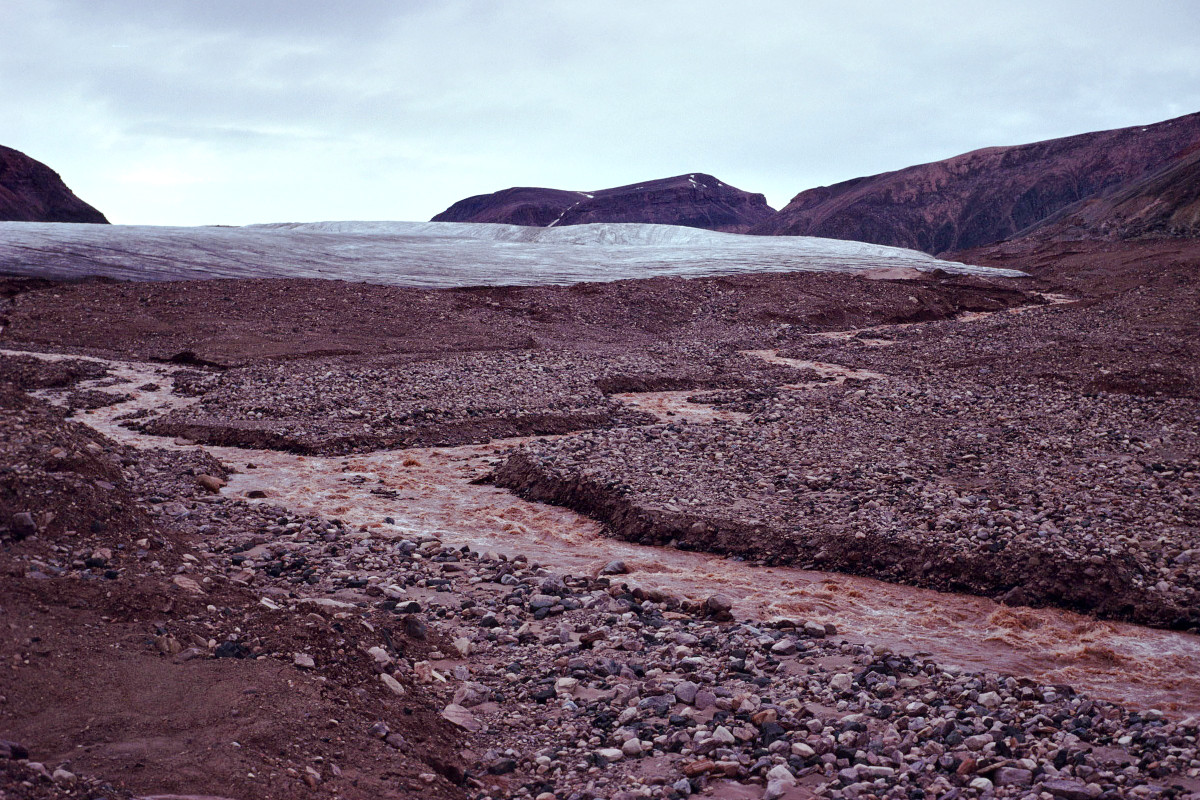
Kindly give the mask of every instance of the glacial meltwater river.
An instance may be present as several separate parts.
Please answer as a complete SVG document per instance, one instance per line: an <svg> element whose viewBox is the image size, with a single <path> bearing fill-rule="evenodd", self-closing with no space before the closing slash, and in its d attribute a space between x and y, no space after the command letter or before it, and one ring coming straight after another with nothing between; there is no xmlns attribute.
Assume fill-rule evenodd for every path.
<svg viewBox="0 0 1200 800"><path fill-rule="evenodd" d="M783 617L834 623L844 638L886 645L901 653L927 653L942 664L1030 677L1044 683L1065 683L1096 696L1144 709L1156 708L1182 716L1200 714L1200 636L1096 619L1061 610L1006 607L985 598L936 592L840 574L779 567L759 567L713 555L637 545L606 537L597 522L563 508L529 502L497 487L475 484L518 439L461 447L409 449L339 457L310 457L269 450L204 447L236 472L222 492L236 498L258 489L268 496L263 502L337 518L384 538L434 534L448 544L525 556L556 572L594 573L609 562L622 559L631 571L623 580L698 600L719 591L733 598L738 616L766 620ZM119 442L141 448L191 448L199 445L137 433L121 426L115 418L141 408L157 413L196 402L172 393L171 366L135 362L103 361L111 370L103 388L133 395L131 400L78 415L78 419ZM622 400L659 413L680 410L703 422L724 417L673 392L619 396ZM820 391L801 384L793 391ZM70 357L28 353L45 359ZM836 373L836 364L820 367Z"/></svg>

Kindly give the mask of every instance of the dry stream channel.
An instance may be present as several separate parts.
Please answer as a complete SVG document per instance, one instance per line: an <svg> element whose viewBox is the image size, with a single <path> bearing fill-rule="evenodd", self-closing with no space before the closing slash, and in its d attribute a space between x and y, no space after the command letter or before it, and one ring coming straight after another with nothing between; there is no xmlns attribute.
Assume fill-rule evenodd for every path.
<svg viewBox="0 0 1200 800"><path fill-rule="evenodd" d="M1064 683L1104 699L1186 715L1200 714L1200 636L1100 620L1061 610L1004 606L982 597L943 593L835 573L780 567L759 567L715 555L636 545L605 536L599 523L563 508L525 501L503 489L472 483L492 469L506 451L524 440L510 439L469 446L396 450L341 457L311 457L270 450L204 447L234 472L222 493L244 499L251 491L296 513L315 513L338 519L384 538L434 535L450 545L526 557L557 573L594 574L611 561L621 560L631 572L621 580L699 600L718 591L734 599L738 617L765 620L783 617L834 623L842 636L910 654L928 654L940 663L968 669L1028 676L1047 684ZM140 409L161 412L196 402L172 393L171 365L93 359L110 367L109 377L80 386L114 390L134 395L126 402L80 414L77 418L118 442L141 448L192 448L200 445L136 432L122 426L116 418ZM686 401L690 391L618 395L619 399L667 419L738 424L742 416ZM816 371L825 378L887 378L830 365L781 359L772 351L752 351L745 354ZM1 350L1 354L62 358L85 358ZM803 383L790 388L796 391L819 391ZM134 389L154 383L158 389Z"/></svg>

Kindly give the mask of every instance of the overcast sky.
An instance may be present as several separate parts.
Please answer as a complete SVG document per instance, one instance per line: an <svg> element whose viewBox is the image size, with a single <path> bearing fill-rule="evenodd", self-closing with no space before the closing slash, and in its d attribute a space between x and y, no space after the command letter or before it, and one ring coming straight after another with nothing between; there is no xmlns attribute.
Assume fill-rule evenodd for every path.
<svg viewBox="0 0 1200 800"><path fill-rule="evenodd" d="M462 197L519 185L588 190L694 171L709 172L780 207L801 190L980 148L1153 122L1200 110L1200 5L1192 0L1038 0L1034 2L675 1L333 0L3 0L0 4L0 141L51 165L80 196L120 223L197 224L343 219L426 219Z"/></svg>

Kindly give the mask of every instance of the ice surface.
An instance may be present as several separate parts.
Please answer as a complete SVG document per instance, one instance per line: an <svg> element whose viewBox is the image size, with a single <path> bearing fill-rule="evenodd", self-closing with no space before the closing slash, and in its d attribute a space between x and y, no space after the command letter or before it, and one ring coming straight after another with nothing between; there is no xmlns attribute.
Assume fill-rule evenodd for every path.
<svg viewBox="0 0 1200 800"><path fill-rule="evenodd" d="M478 285L542 285L664 276L692 277L761 272L816 271L858 272L900 267L999 276L1023 276L1019 271L984 268L938 260L916 251L857 242L806 237L759 237L674 226L633 223L605 223L546 228L481 223L348 221L344 222L279 223L238 227L172 227L0 222L0 273L67 279L94 275L126 280L286 277L319 278L432 288Z"/></svg>

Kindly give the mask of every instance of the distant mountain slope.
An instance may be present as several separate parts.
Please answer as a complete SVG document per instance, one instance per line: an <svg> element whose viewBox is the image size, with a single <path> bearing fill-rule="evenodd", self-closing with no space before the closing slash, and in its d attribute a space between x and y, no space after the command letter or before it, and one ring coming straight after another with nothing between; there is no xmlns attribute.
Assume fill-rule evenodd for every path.
<svg viewBox="0 0 1200 800"><path fill-rule="evenodd" d="M1030 236L1040 239L1134 239L1154 237L1200 237L1200 144L1193 151L1163 167L1116 187L1070 205L1029 231Z"/></svg>
<svg viewBox="0 0 1200 800"><path fill-rule="evenodd" d="M456 203L432 219L439 222L493 222L540 227L623 222L666 224L729 232L740 232L770 217L774 212L763 195L742 191L704 173L693 173L591 192L583 192L527 187L516 187L491 194L471 197Z"/></svg>
<svg viewBox="0 0 1200 800"><path fill-rule="evenodd" d="M978 150L945 160L809 190L799 194L783 209L748 232L767 235L806 235L855 240L918 249L934 254L975 247L1006 239L1035 225L1070 205L1168 165L1200 142L1200 112L1157 124L1076 135L1032 144Z"/></svg>
<svg viewBox="0 0 1200 800"><path fill-rule="evenodd" d="M528 226L545 227L559 219L566 210L587 197L586 193L534 187L515 187L493 193L473 196L457 202L433 218L433 222L466 222L499 223Z"/></svg>
<svg viewBox="0 0 1200 800"><path fill-rule="evenodd" d="M74 195L57 173L44 164L14 149L0 146L0 221L57 222L108 223L103 214Z"/></svg>

